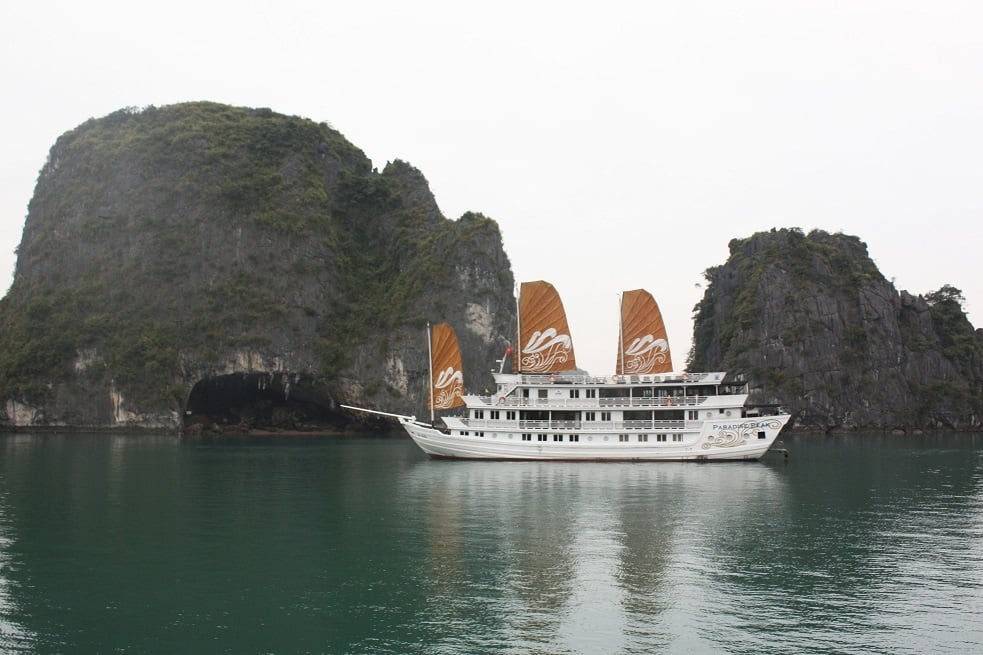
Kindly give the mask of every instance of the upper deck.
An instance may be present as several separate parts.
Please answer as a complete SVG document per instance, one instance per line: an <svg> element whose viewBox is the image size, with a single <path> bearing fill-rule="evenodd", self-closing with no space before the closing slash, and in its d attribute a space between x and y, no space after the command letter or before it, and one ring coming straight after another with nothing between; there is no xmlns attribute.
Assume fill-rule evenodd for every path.
<svg viewBox="0 0 983 655"><path fill-rule="evenodd" d="M494 379L499 386L528 387L559 384L563 385L600 387L605 386L650 386L673 387L696 385L704 385L721 386L725 380L726 372L678 373L647 375L619 375L597 376L577 371L548 374L493 373Z"/></svg>
<svg viewBox="0 0 983 655"><path fill-rule="evenodd" d="M464 396L467 406L476 409L497 407L560 410L626 408L678 409L682 407L731 408L743 406L747 398L746 384L724 385L724 372L630 376L593 376L579 372L543 375L495 374L497 390Z"/></svg>

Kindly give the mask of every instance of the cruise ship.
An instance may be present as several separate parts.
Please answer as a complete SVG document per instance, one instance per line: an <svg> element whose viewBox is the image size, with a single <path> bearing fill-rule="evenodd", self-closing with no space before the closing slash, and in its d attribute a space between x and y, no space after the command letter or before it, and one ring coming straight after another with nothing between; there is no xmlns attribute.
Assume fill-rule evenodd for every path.
<svg viewBox="0 0 983 655"><path fill-rule="evenodd" d="M727 461L760 459L773 445L791 416L781 412L771 415L748 415L746 384L730 384L725 372L674 372L664 322L655 299L644 289L623 292L621 299L621 316L615 373L596 377L578 369L563 304L555 288L546 281L522 283L518 300L517 352L508 345L494 375L495 388L480 394L465 393L461 354L453 327L444 322L427 329L431 362L430 389L430 420L350 406L346 408L394 417L422 450L433 458L512 460L603 461Z"/></svg>

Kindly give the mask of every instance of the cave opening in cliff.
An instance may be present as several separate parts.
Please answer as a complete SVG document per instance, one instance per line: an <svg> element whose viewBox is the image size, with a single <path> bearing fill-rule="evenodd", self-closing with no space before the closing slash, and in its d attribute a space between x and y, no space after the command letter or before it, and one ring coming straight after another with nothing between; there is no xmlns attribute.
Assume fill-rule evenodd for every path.
<svg viewBox="0 0 983 655"><path fill-rule="evenodd" d="M189 433L212 432L283 431L311 431L338 427L339 415L331 409L333 404L327 392L308 377L283 373L240 373L206 378L195 384L189 396L184 419L184 427Z"/></svg>

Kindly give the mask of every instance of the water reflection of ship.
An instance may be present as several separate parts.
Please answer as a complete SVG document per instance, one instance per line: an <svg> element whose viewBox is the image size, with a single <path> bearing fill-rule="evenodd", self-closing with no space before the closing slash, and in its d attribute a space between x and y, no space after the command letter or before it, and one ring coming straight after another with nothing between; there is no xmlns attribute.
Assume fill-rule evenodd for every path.
<svg viewBox="0 0 983 655"><path fill-rule="evenodd" d="M429 620L445 626L481 623L483 633L500 631L506 639L521 639L526 645L549 643L555 636L556 619L569 603L576 564L570 533L575 505L569 502L572 491L570 475L564 468L536 463L447 462L426 461L408 471L403 478L400 496L416 499L425 530L426 578Z"/></svg>
<svg viewBox="0 0 983 655"><path fill-rule="evenodd" d="M753 526L762 508L770 512L782 504L784 477L771 466L674 464L491 462L425 462L408 470L400 482L402 497L414 499L425 526L428 611L438 614L446 625L480 621L485 632L494 626L518 648L559 648L576 643L576 651L595 638L609 650L628 634L658 647L658 617L671 608L670 589L680 557L693 555L695 534L703 538L697 550L707 556L732 549Z"/></svg>

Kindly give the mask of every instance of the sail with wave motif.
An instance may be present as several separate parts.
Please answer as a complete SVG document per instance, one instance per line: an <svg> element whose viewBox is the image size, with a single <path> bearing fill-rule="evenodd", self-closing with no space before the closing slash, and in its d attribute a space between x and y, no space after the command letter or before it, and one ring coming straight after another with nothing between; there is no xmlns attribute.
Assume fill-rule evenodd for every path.
<svg viewBox="0 0 983 655"><path fill-rule="evenodd" d="M650 293L642 289L623 292L621 303L621 326L616 369L617 375L635 375L664 373L673 371L666 329L661 313L656 302Z"/></svg>
<svg viewBox="0 0 983 655"><path fill-rule="evenodd" d="M455 331L448 323L441 323L433 326L431 337L431 388L430 409L448 409L464 405L463 395L464 391L462 357Z"/></svg>
<svg viewBox="0 0 983 655"><path fill-rule="evenodd" d="M540 374L576 370L576 364L572 341L562 301L556 290L550 283L543 281L521 283L519 298L519 351L515 360L518 372L526 374Z"/></svg>

